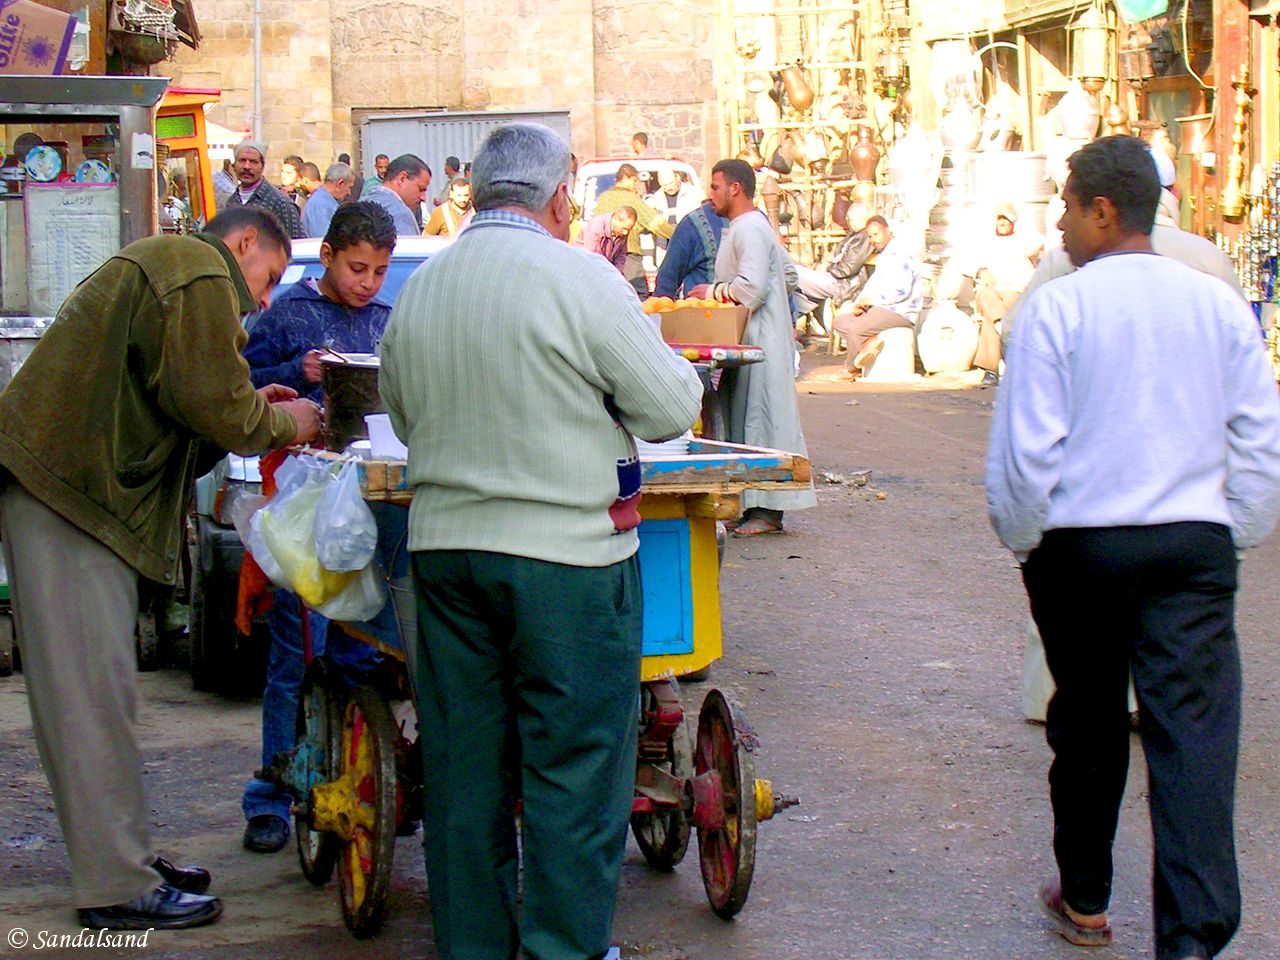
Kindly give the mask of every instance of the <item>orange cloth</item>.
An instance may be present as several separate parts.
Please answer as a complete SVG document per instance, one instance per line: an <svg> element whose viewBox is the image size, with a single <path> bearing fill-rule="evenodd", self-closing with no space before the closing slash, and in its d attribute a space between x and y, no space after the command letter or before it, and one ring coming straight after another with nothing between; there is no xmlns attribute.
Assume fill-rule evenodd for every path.
<svg viewBox="0 0 1280 960"><path fill-rule="evenodd" d="M248 636L251 632L253 619L264 614L271 608L274 586L250 553L246 551L243 557L239 580L235 621L237 629L241 634ZM270 498L278 490L273 476L288 454L285 449L273 451L262 457L259 468L262 479L262 494Z"/></svg>

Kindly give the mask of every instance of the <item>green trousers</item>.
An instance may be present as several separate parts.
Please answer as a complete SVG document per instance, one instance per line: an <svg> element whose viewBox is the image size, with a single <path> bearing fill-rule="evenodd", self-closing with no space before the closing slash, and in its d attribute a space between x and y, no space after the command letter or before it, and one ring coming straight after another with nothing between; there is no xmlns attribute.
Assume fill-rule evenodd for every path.
<svg viewBox="0 0 1280 960"><path fill-rule="evenodd" d="M636 558L603 568L577 567L494 553L465 551L417 551L413 556L419 631L415 682L425 774L424 846L437 951L442 960L514 960L520 950L526 960L589 960L607 951L621 870L635 774L642 622L639 570ZM522 798L519 849L523 855L522 904L517 910L519 871L515 805Z"/></svg>

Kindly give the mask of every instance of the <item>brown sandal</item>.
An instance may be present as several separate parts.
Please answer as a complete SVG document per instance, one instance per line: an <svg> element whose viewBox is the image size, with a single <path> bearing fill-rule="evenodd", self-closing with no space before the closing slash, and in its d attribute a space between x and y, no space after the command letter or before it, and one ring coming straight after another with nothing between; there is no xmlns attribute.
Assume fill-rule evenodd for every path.
<svg viewBox="0 0 1280 960"><path fill-rule="evenodd" d="M1060 882L1055 880L1047 883L1040 890L1039 899L1043 910L1055 923L1061 936L1074 945L1086 947L1100 947L1112 945L1113 934L1105 913L1090 915L1080 914L1070 909L1063 900ZM1081 923L1080 920L1096 922L1092 924ZM1096 920L1102 920L1098 926Z"/></svg>

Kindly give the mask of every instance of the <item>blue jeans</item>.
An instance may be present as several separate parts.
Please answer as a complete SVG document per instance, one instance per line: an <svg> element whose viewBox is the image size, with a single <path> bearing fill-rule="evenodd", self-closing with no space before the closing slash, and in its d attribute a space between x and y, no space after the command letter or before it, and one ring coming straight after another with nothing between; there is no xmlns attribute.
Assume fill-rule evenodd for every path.
<svg viewBox="0 0 1280 960"><path fill-rule="evenodd" d="M267 618L271 644L263 702L262 768L269 768L277 753L292 750L296 741L296 718L301 684L305 670L299 600L291 591L277 589ZM350 637L336 628L328 639L328 620L311 609L309 616L313 657L325 656L344 673L359 673L371 667L380 656L374 648ZM248 782L242 798L242 807L246 820L265 814L276 815L289 822L293 796L273 784L255 777Z"/></svg>

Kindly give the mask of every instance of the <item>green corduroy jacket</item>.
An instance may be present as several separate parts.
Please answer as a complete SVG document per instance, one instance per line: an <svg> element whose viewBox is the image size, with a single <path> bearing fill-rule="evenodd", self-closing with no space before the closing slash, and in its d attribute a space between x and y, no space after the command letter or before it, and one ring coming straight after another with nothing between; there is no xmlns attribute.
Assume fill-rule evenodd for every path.
<svg viewBox="0 0 1280 960"><path fill-rule="evenodd" d="M219 239L204 234L190 237L152 237L130 244L80 284L64 302L55 320L0 397L0 463L31 495L116 553L144 577L172 584L184 536L183 514L190 495L199 443L203 441L246 456L291 443L297 429L293 418L256 394L240 352L247 338L239 317L256 306L233 255Z"/></svg>

